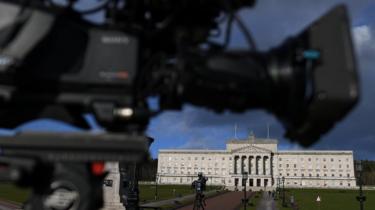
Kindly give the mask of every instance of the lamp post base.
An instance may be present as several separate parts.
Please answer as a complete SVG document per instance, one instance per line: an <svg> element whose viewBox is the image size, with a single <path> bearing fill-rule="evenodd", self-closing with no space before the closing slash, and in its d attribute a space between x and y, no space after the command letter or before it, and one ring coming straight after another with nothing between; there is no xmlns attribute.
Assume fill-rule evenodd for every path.
<svg viewBox="0 0 375 210"><path fill-rule="evenodd" d="M100 210L125 210L125 208L121 202L119 191L120 183L120 179L119 166L117 162L110 162L106 163L106 169L109 173L105 179L109 184L105 184L104 186L103 193L104 205L102 209Z"/></svg>

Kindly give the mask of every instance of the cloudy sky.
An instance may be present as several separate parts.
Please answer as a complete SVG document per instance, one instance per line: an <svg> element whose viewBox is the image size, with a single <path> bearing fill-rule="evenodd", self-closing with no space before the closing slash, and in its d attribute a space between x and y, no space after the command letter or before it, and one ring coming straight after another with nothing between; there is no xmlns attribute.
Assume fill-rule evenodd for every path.
<svg viewBox="0 0 375 210"><path fill-rule="evenodd" d="M260 50L266 50L279 44L286 38L297 33L314 20L326 12L335 5L339 3L344 3L348 6L352 20L352 31L355 42L359 66L361 83L361 101L345 120L340 123L317 143L308 149L329 149L354 150L356 158L367 159L375 159L375 127L374 123L375 115L375 70L372 66L375 66L375 0L354 0L348 1L328 0L258 0L257 6L252 9L243 10L240 14L253 33ZM270 137L279 139L279 149L301 149L300 145L292 144L283 137L284 130L279 122L271 115L260 110L237 114L226 113L219 115L205 109L186 105L181 112L165 112L152 120L146 133L156 139L150 150L156 158L158 149L169 148L196 148L223 149L227 140L234 137L234 125L238 125L237 137L244 138L252 131L259 137L265 137L267 133L267 123L270 128ZM230 44L234 48L242 48L247 46L245 41L236 27ZM29 128L34 129L46 128L46 122L37 122L21 126L21 129ZM82 5L92 4L93 0L84 0ZM63 126L60 130L72 130L70 126ZM57 126L48 121L48 127L56 128ZM90 18L98 20L98 15Z"/></svg>

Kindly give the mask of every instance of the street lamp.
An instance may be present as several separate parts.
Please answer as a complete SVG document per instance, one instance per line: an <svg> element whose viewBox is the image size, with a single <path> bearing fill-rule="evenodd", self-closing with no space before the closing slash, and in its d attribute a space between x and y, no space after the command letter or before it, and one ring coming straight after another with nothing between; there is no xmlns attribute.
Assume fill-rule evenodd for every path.
<svg viewBox="0 0 375 210"><path fill-rule="evenodd" d="M357 199L360 203L360 210L363 210L364 208L364 206L363 205L366 200L366 196L363 195L362 186L363 185L362 174L363 170L362 161L357 161L356 164L356 169L358 176L359 188L360 186L359 191L359 196L356 197Z"/></svg>
<svg viewBox="0 0 375 210"><path fill-rule="evenodd" d="M246 172L245 171L242 175L242 183L244 187L243 190L244 188L244 199L243 197L244 210L246 210L246 205L248 201L246 194L246 182L248 178L248 173Z"/></svg>
<svg viewBox="0 0 375 210"><path fill-rule="evenodd" d="M284 186L285 181L285 177L283 175L282 180L282 190L283 194L282 197L283 195L282 206L285 207L286 207L285 196L285 184Z"/></svg>
<svg viewBox="0 0 375 210"><path fill-rule="evenodd" d="M155 182L155 200L157 200L158 194L158 187L159 173L156 173Z"/></svg>
<svg viewBox="0 0 375 210"><path fill-rule="evenodd" d="M277 200L278 189L278 185L279 179L277 178L279 177L275 178L276 185L274 197L274 200Z"/></svg>
<svg viewBox="0 0 375 210"><path fill-rule="evenodd" d="M281 184L280 177L278 177L277 180L277 197L279 200L280 196L280 184L281 186L280 182Z"/></svg>

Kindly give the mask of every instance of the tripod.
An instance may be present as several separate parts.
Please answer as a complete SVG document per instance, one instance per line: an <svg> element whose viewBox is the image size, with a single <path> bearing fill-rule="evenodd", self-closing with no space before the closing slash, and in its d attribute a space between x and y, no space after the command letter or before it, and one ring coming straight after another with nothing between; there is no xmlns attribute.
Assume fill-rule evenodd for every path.
<svg viewBox="0 0 375 210"><path fill-rule="evenodd" d="M206 205L204 195L203 193L197 192L195 198L194 203L193 210L204 210L204 208Z"/></svg>

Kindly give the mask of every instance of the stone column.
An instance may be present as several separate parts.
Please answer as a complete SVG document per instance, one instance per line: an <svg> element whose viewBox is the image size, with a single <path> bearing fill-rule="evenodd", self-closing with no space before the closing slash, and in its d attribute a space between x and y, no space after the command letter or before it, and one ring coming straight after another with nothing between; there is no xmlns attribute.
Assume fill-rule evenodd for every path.
<svg viewBox="0 0 375 210"><path fill-rule="evenodd" d="M263 164L264 162L264 175L268 175L268 163L267 165L268 158L269 157L265 156L263 157L264 161Z"/></svg>
<svg viewBox="0 0 375 210"><path fill-rule="evenodd" d="M238 156L237 163L237 174L241 174L242 170L242 161L241 156Z"/></svg>
<svg viewBox="0 0 375 210"><path fill-rule="evenodd" d="M103 194L104 203L104 207L100 210L125 210L125 208L121 202L120 201L119 189L120 187L120 177L119 166L118 162L107 162L105 166L106 169L109 173L105 179L109 181L108 183L112 183L112 185L104 185Z"/></svg>
<svg viewBox="0 0 375 210"><path fill-rule="evenodd" d="M242 162L241 160L242 164L242 169L241 174L245 173L247 171L246 168L247 167L246 160L246 156L242 156L241 158Z"/></svg>

